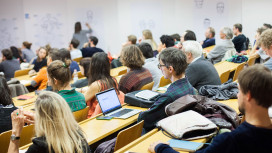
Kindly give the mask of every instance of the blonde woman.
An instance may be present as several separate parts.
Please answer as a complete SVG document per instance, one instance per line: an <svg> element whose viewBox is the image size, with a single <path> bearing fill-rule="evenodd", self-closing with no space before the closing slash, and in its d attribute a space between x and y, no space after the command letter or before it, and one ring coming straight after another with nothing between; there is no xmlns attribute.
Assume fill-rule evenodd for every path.
<svg viewBox="0 0 272 153"><path fill-rule="evenodd" d="M142 35L142 40L138 40L141 41L139 43L143 42L148 43L151 45L153 51L156 50L157 50L158 45L157 44L154 40L152 34L153 33L149 30L147 29L142 31L143 37Z"/></svg>
<svg viewBox="0 0 272 153"><path fill-rule="evenodd" d="M20 109L16 110L11 114L12 122L12 137L9 146L8 153L19 153L20 136L24 123L35 123L35 133L36 137L32 140L33 144L28 148L27 153L37 152L42 153L76 153L90 153L89 147L85 138L82 130L75 120L73 115L67 103L61 96L56 93L48 91L45 91L40 94L35 103L35 115L25 112Z"/></svg>

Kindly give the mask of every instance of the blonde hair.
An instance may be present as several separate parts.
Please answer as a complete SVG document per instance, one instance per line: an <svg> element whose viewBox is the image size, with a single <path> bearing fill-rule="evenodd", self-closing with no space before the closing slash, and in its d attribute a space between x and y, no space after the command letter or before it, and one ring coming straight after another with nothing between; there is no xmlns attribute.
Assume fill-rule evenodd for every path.
<svg viewBox="0 0 272 153"><path fill-rule="evenodd" d="M139 48L135 45L129 45L125 47L124 47L121 52L120 59L123 65L128 67L132 69L142 68L142 65L144 65L144 57L142 53Z"/></svg>
<svg viewBox="0 0 272 153"><path fill-rule="evenodd" d="M146 29L147 30L143 30L142 33L145 38L146 39L150 39L152 43L151 46L152 44L152 49L155 50L157 49L157 45L153 38L152 33L150 30Z"/></svg>
<svg viewBox="0 0 272 153"><path fill-rule="evenodd" d="M53 92L47 91L42 91L38 97L35 104L35 131L37 137L45 137L47 142L48 146L49 153L55 152L72 153L76 152L78 153L82 153L87 150L87 143L85 138L82 130L74 118L70 108L65 100L58 94ZM85 150L83 147L82 143L86 143Z"/></svg>
<svg viewBox="0 0 272 153"><path fill-rule="evenodd" d="M262 33L260 37L260 41L259 39L260 44L262 44L265 48L270 49L272 44L272 29L268 29L263 32Z"/></svg>

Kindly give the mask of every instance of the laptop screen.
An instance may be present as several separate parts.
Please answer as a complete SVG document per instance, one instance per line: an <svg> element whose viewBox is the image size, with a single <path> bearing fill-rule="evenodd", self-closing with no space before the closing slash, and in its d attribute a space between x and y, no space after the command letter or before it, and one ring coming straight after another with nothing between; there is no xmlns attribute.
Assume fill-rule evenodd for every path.
<svg viewBox="0 0 272 153"><path fill-rule="evenodd" d="M97 94L96 93L96 97L103 113L104 114L105 114L114 110L115 110L122 107L121 106L121 105L119 101L118 97L114 88L111 88L111 89L101 92Z"/></svg>

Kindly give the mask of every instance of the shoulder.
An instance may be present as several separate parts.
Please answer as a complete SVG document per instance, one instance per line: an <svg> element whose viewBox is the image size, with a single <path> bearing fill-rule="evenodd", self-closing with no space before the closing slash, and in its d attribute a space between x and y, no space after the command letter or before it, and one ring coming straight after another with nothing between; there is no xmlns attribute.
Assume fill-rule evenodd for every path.
<svg viewBox="0 0 272 153"><path fill-rule="evenodd" d="M41 152L39 151L46 152L48 149L48 147L45 137L36 137L38 138L34 138L32 141L33 143L29 148L27 152Z"/></svg>
<svg viewBox="0 0 272 153"><path fill-rule="evenodd" d="M101 84L100 80L93 82L89 87L90 90L99 91L100 91L101 85Z"/></svg>

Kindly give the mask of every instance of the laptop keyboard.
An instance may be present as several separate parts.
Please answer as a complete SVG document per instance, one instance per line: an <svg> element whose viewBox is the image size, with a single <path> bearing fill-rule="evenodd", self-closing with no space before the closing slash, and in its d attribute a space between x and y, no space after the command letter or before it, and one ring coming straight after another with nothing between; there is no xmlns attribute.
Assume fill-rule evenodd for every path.
<svg viewBox="0 0 272 153"><path fill-rule="evenodd" d="M120 111L110 115L110 116L115 117L119 117L129 112L134 111L131 109L124 109Z"/></svg>

